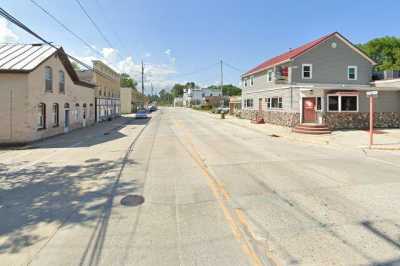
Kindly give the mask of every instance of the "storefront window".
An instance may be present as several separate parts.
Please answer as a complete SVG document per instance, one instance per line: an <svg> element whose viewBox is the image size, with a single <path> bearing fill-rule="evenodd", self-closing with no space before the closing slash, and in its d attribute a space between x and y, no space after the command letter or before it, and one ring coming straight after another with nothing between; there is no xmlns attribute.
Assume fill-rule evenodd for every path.
<svg viewBox="0 0 400 266"><path fill-rule="evenodd" d="M357 111L357 96L341 96L341 111Z"/></svg>
<svg viewBox="0 0 400 266"><path fill-rule="evenodd" d="M339 96L328 96L328 111L339 111Z"/></svg>

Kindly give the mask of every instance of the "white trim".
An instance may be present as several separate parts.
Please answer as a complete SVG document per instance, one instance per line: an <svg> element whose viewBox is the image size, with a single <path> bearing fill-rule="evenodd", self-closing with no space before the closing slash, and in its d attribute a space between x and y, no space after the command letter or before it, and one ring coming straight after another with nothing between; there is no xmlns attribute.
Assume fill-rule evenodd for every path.
<svg viewBox="0 0 400 266"><path fill-rule="evenodd" d="M242 74L241 77L248 77L248 76L256 74L269 69L282 64L290 62L294 59L291 58L289 59L284 60L272 65L269 65L265 67L249 73Z"/></svg>
<svg viewBox="0 0 400 266"><path fill-rule="evenodd" d="M308 80L312 79L312 73L313 71L312 64L302 64L301 73L302 79ZM306 66L310 67L310 77L304 77L304 67L306 67Z"/></svg>
<svg viewBox="0 0 400 266"><path fill-rule="evenodd" d="M274 79L273 75L274 71L271 69L269 70L268 70L266 74L267 78L267 83L272 83ZM271 80L268 79L271 78ZM270 75L272 76L269 76Z"/></svg>
<svg viewBox="0 0 400 266"><path fill-rule="evenodd" d="M366 55L366 54L361 51L350 42L338 33L337 32L331 36L327 39L325 41L329 40L331 37L335 36L338 38L353 50L364 58L368 61L373 65L377 65L377 63ZM325 42L322 42L317 45L292 58L279 62L273 65L270 65L264 68L251 72L252 73L243 74L242 77L248 76L253 74L258 73L267 69L284 63L289 62L298 57L312 50L316 47L320 45Z"/></svg>
<svg viewBox="0 0 400 266"><path fill-rule="evenodd" d="M373 65L377 65L377 63L362 52L351 43L348 41L343 37L340 34L336 33L335 36L336 36L347 45L352 49L363 57L367 60Z"/></svg>
<svg viewBox="0 0 400 266"><path fill-rule="evenodd" d="M358 66L352 65L348 65L347 68L347 79L350 81L354 81L358 80ZM350 75L350 72L349 72L351 68L353 68L355 72L354 73L355 78L353 79L351 79L349 75Z"/></svg>
<svg viewBox="0 0 400 266"><path fill-rule="evenodd" d="M315 111L318 112L322 112L323 110L323 96L315 96ZM321 109L318 109L318 98L322 99L321 100Z"/></svg>
<svg viewBox="0 0 400 266"><path fill-rule="evenodd" d="M265 97L265 99L267 110L282 110L284 109L283 104L283 97L281 96L272 96L270 97ZM272 107L272 99L274 99L274 98L278 99L278 107ZM270 99L270 107L268 107L268 100L266 99ZM281 103L282 107L279 107L279 102ZM280 102L279 100L280 98Z"/></svg>
<svg viewBox="0 0 400 266"><path fill-rule="evenodd" d="M342 95L332 94L328 94L326 95L327 99L327 105L326 103L327 111L328 112L350 112L354 113L359 112L359 95ZM341 107L342 97L356 97L357 99L357 109L354 111L347 111L349 110L342 111ZM329 97L333 97L334 96L338 97L338 110L330 110L329 107Z"/></svg>

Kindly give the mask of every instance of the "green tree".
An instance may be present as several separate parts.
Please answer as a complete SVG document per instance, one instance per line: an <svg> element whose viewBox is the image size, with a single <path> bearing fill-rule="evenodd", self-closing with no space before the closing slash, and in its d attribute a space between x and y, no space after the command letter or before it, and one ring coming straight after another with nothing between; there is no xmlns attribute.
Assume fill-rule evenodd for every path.
<svg viewBox="0 0 400 266"><path fill-rule="evenodd" d="M241 94L241 89L231 84L227 84L229 85L224 85L222 89L222 94L225 96L240 96ZM220 89L220 86L211 85L211 86L207 87L210 89Z"/></svg>
<svg viewBox="0 0 400 266"><path fill-rule="evenodd" d="M175 84L171 90L171 95L172 93L173 97L182 97L184 92L184 90L186 87L187 86L178 83L176 84Z"/></svg>
<svg viewBox="0 0 400 266"><path fill-rule="evenodd" d="M359 44L358 47L379 64L375 68L379 71L388 70L400 70L400 38L387 36L385 37L373 39L364 44Z"/></svg>
<svg viewBox="0 0 400 266"><path fill-rule="evenodd" d="M136 89L137 83L134 79L131 78L128 74L124 73L122 73L120 79L120 86L123 87L129 87L135 89Z"/></svg>

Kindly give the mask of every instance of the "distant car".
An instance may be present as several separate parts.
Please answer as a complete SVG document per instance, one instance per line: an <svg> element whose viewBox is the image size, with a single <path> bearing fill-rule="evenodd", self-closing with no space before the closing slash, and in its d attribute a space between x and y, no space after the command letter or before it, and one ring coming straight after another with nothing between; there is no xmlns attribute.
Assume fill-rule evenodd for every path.
<svg viewBox="0 0 400 266"><path fill-rule="evenodd" d="M152 105L148 107L149 112L153 112L157 110L157 107L153 105Z"/></svg>
<svg viewBox="0 0 400 266"><path fill-rule="evenodd" d="M142 109L140 111L139 109L136 113L135 118L138 119L144 119L148 118L146 110Z"/></svg>
<svg viewBox="0 0 400 266"><path fill-rule="evenodd" d="M229 112L229 107L218 107L217 109L217 113L225 113L225 114Z"/></svg>

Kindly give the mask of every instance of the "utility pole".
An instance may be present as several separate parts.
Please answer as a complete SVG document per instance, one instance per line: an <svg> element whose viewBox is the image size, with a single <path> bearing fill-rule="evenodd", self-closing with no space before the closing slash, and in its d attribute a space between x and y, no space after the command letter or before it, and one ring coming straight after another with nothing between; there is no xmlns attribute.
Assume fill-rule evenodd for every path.
<svg viewBox="0 0 400 266"><path fill-rule="evenodd" d="M220 68L221 74L220 72L221 78L221 97L223 94L223 61L221 58L220 63ZM223 100L221 100L221 108L223 105Z"/></svg>
<svg viewBox="0 0 400 266"><path fill-rule="evenodd" d="M155 95L153 93L153 84L151 82L151 96Z"/></svg>
<svg viewBox="0 0 400 266"><path fill-rule="evenodd" d="M222 95L223 87L223 60L220 60L220 66L221 70L219 71L221 71L220 76L221 74L221 93Z"/></svg>
<svg viewBox="0 0 400 266"><path fill-rule="evenodd" d="M144 95L144 68L143 59L141 62L141 68L142 72L141 70L142 85L142 95Z"/></svg>

